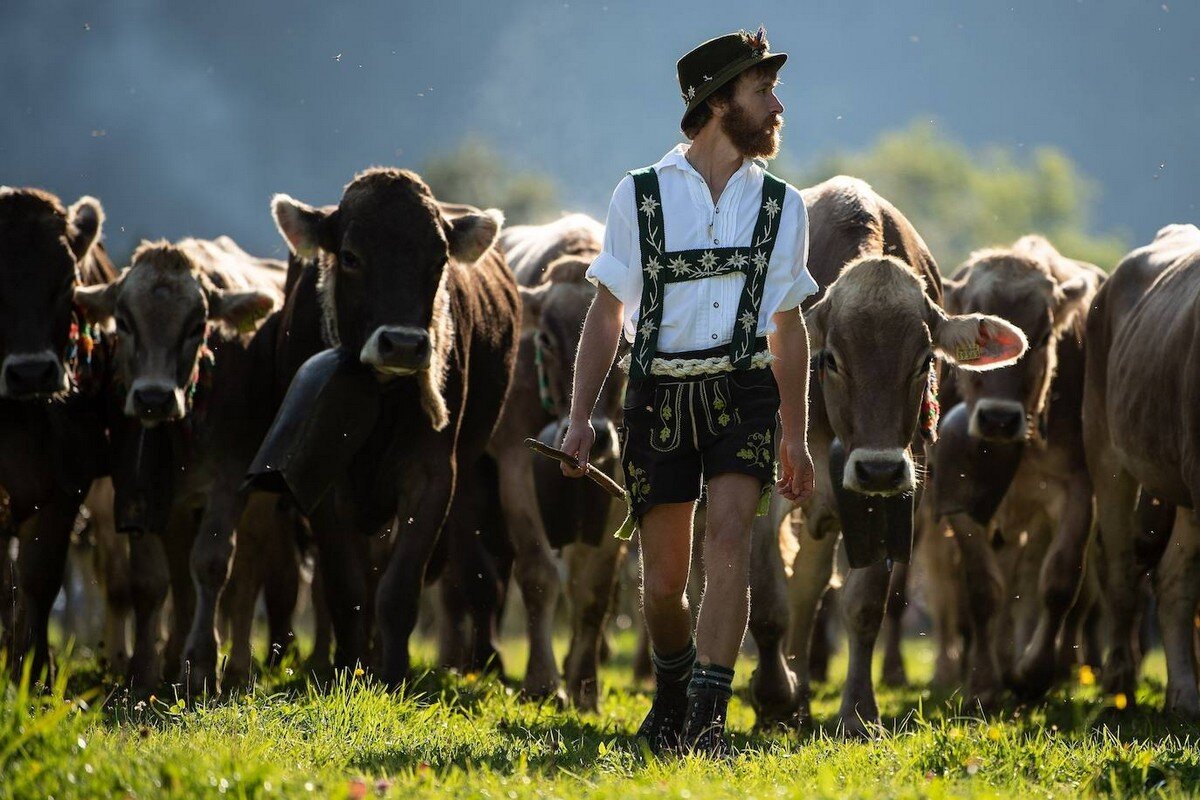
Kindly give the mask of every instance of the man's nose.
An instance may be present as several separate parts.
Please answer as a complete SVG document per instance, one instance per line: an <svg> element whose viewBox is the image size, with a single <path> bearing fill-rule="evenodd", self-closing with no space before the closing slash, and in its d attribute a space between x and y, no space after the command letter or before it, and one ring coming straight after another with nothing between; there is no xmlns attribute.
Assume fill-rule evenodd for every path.
<svg viewBox="0 0 1200 800"><path fill-rule="evenodd" d="M772 111L781 117L785 109L783 105L776 95L773 92L771 96L773 102Z"/></svg>

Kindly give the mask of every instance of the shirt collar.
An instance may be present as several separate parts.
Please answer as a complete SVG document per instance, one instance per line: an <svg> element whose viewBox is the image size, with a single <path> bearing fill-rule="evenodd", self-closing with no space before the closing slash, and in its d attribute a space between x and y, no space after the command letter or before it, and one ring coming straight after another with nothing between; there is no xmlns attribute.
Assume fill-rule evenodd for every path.
<svg viewBox="0 0 1200 800"><path fill-rule="evenodd" d="M702 181L704 180L686 158L686 154L690 147L690 143L679 143L664 155L653 167L657 171L661 172L665 168L674 167L686 173L693 175ZM751 166L756 166L760 169L766 169L765 162L757 158L745 158L741 167L730 178L731 182L745 174Z"/></svg>

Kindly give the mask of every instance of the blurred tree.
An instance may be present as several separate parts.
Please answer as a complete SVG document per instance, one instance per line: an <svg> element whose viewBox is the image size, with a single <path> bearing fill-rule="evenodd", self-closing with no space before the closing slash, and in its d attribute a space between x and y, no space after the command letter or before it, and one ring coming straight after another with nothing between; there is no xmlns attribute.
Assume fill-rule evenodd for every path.
<svg viewBox="0 0 1200 800"><path fill-rule="evenodd" d="M928 124L917 122L904 129L883 134L870 149L856 153L834 153L789 176L797 186L810 186L838 174L854 175L868 182L906 215L922 235L945 274L953 273L972 250L982 247L1008 245L1027 232L1044 234L1064 255L1088 261L1110 271L1128 250L1127 237L1117 232L1091 233L1091 208L1097 189L1093 182L1083 175L1067 155L1053 147L1039 147L1026 159L1018 159L1009 149L996 146L972 150L934 131Z"/></svg>
<svg viewBox="0 0 1200 800"><path fill-rule="evenodd" d="M537 223L552 220L560 214L557 186L552 178L540 173L515 169L486 142L478 138L467 138L452 150L427 158L421 170L421 174L439 199L450 202L466 203L480 207L496 207L503 211L509 224Z"/></svg>

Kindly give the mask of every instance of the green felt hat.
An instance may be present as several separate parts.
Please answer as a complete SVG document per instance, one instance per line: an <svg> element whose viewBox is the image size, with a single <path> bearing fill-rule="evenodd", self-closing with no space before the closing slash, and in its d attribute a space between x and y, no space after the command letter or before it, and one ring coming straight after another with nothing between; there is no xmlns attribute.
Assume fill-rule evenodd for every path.
<svg viewBox="0 0 1200 800"><path fill-rule="evenodd" d="M705 42L684 55L677 63L677 71L682 97L686 107L681 122L681 130L688 115L715 91L748 69L765 62L775 62L780 68L787 59L787 53L770 53L764 27L759 27L757 34L751 34L743 30L718 37Z"/></svg>

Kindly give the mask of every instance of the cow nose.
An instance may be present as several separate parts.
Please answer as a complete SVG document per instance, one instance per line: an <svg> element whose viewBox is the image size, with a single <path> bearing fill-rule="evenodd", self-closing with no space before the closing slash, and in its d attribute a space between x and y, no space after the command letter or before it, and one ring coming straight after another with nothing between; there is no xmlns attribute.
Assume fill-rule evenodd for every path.
<svg viewBox="0 0 1200 800"><path fill-rule="evenodd" d="M139 419L155 421L163 421L171 418L176 410L174 392L158 387L141 387L134 390L132 395L133 405L136 415Z"/></svg>
<svg viewBox="0 0 1200 800"><path fill-rule="evenodd" d="M1024 416L1023 409L1007 406L981 405L976 408L977 424L978 429L983 437L989 439L1014 439L1020 434Z"/></svg>
<svg viewBox="0 0 1200 800"><path fill-rule="evenodd" d="M904 480L906 473L906 465L902 459L857 459L854 466L856 479L861 488L868 491L893 491L900 487Z"/></svg>
<svg viewBox="0 0 1200 800"><path fill-rule="evenodd" d="M62 389L62 366L57 360L48 357L8 362L4 369L4 379L8 396L19 399L52 394Z"/></svg>
<svg viewBox="0 0 1200 800"><path fill-rule="evenodd" d="M384 329L379 332L377 345L379 358L385 365L417 369L427 367L430 357L430 344L428 334L419 331L400 329Z"/></svg>

